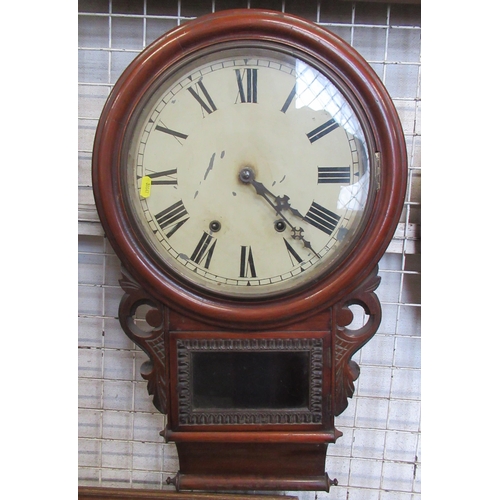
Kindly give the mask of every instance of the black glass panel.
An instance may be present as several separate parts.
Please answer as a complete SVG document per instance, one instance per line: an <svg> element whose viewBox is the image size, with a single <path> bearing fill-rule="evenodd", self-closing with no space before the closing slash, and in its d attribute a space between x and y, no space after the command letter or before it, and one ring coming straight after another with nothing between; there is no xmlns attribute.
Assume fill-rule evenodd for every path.
<svg viewBox="0 0 500 500"><path fill-rule="evenodd" d="M193 409L280 409L307 408L309 401L310 363L309 352L192 352L192 401Z"/></svg>

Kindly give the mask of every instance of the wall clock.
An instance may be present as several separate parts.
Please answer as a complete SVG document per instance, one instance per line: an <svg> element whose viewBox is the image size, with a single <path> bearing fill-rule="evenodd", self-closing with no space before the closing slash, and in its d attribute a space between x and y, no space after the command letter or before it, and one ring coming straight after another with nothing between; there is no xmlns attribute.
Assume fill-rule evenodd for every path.
<svg viewBox="0 0 500 500"><path fill-rule="evenodd" d="M163 437L176 443L181 470L170 481L179 489L223 489L328 490L334 482L325 472L326 447L340 436L333 419L346 408L360 370L350 357L375 334L381 319L380 304L374 292L378 284L377 264L391 240L400 215L406 188L406 149L399 119L387 91L364 59L337 36L303 19L283 13L252 9L217 12L182 25L151 44L133 61L118 80L102 112L96 134L93 155L93 185L97 208L106 234L123 265L123 296L118 313L123 330L151 358L141 369L156 408L169 417ZM350 329L353 304L362 306L368 320L361 328Z"/></svg>

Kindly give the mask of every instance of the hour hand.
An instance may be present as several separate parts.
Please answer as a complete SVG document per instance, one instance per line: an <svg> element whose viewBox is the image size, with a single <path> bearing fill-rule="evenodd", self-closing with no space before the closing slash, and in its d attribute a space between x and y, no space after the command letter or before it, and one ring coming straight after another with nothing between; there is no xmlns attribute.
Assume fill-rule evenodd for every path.
<svg viewBox="0 0 500 500"><path fill-rule="evenodd" d="M248 182L253 185L257 193L261 196L265 197L266 195L270 195L274 198L276 197L261 183L257 181L256 181L252 176Z"/></svg>
<svg viewBox="0 0 500 500"><path fill-rule="evenodd" d="M246 167L239 173L240 180L245 183L250 184L255 188L257 194L263 197L268 204L275 210L277 214L280 214L282 219L289 227L292 232L292 238L295 239L302 240L304 247L312 251L318 258L320 257L312 247L309 241L304 238L303 234L303 229L294 227L282 212L284 209L289 210L298 217L304 219L304 217L296 210L292 208L288 202L289 197L285 195L281 197L277 197L260 182L256 181L254 173L251 168ZM275 199L274 203L269 196Z"/></svg>
<svg viewBox="0 0 500 500"><path fill-rule="evenodd" d="M276 196L260 182L255 179L254 171L249 167L245 167L240 172L239 177L242 182L246 184L251 184L254 188L257 194L261 196L276 212L282 215L281 211L289 206L288 201L289 197L278 197ZM292 228L293 226L289 223L285 217L283 217L284 221Z"/></svg>
<svg viewBox="0 0 500 500"><path fill-rule="evenodd" d="M305 217L296 209L291 206L289 202L290 198L286 195L281 196L277 196L268 189L260 182L255 179L255 175L252 169L246 166L240 173L240 179L242 182L251 184L255 189L257 194L265 198L275 208L277 212L281 214L283 210L288 210L295 216L305 220ZM273 204L270 199L269 201L268 195L275 199Z"/></svg>
<svg viewBox="0 0 500 500"><path fill-rule="evenodd" d="M304 220L305 220L305 217L296 209L290 205L289 200L290 198L286 195L275 197L275 202L277 210L281 213L282 210L288 210L295 216Z"/></svg>

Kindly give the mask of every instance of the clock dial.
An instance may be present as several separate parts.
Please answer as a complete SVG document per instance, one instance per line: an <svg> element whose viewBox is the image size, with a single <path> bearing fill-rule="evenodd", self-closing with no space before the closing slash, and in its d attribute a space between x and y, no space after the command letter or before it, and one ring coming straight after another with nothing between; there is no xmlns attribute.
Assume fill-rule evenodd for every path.
<svg viewBox="0 0 500 500"><path fill-rule="evenodd" d="M126 186L126 202L136 226L157 260L166 269L197 287L231 297L268 297L302 287L322 276L343 259L360 231L371 185L367 139L355 108L331 78L317 66L280 49L261 46L240 47L207 53L169 71L143 100L128 132L122 167Z"/></svg>

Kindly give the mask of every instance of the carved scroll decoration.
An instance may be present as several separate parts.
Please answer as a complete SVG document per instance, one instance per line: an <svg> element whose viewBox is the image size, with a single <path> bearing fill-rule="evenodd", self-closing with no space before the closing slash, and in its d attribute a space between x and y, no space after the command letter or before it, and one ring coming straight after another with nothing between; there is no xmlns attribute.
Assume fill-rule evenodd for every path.
<svg viewBox="0 0 500 500"><path fill-rule="evenodd" d="M335 345L335 379L334 416L340 415L348 406L348 398L352 398L354 391L354 381L358 378L360 371L359 365L350 358L374 336L381 322L381 308L378 296L374 293L380 282L377 265L366 280L356 289L335 306L337 322ZM347 327L353 320L353 314L348 306L357 305L361 306L368 317L367 323L362 327L356 330L352 330Z"/></svg>
<svg viewBox="0 0 500 500"><path fill-rule="evenodd" d="M242 341L233 339L220 341L224 343L231 342L231 349L297 349L297 342L305 344L299 349L306 349L311 351L310 405L307 411L284 411L280 414L276 412L248 411L224 412L220 413L192 411L187 403L189 396L186 375L189 368L189 351L199 347L198 343L208 340L178 340L178 365L180 416L182 425L215 424L227 423L234 424L283 424L321 423L322 419L321 403L322 393L323 346L320 339L297 339L284 341L275 339L258 340L253 338ZM359 365L350 358L373 337L381 323L381 306L375 291L380 282L377 265L366 280L357 288L334 306L336 322L334 348L335 368L335 388L333 410L335 416L339 415L348 407L348 398L352 398L355 388L354 384L360 373ZM141 366L141 375L148 383L148 393L153 396L153 404L163 414L168 414L168 369L166 361L168 354L168 346L165 340L164 322L165 306L149 295L124 270L120 284L125 293L120 303L119 312L120 323L127 336L147 354L150 359ZM349 306L360 305L368 317L366 324L357 330L347 328L354 318ZM136 311L141 306L149 306L143 324L148 328L142 328L136 318ZM209 348L208 344L202 348L224 349L223 345ZM275 342L285 343L278 347Z"/></svg>
<svg viewBox="0 0 500 500"><path fill-rule="evenodd" d="M149 295L122 269L122 278L119 282L125 293L121 300L119 308L119 318L121 326L128 337L148 355L149 360L141 365L141 375L147 382L148 393L153 396L153 404L162 414L167 414L168 410L167 383L167 369L166 365L167 347L164 332L164 306ZM136 314L140 306L146 306L147 311L144 320L138 322Z"/></svg>

